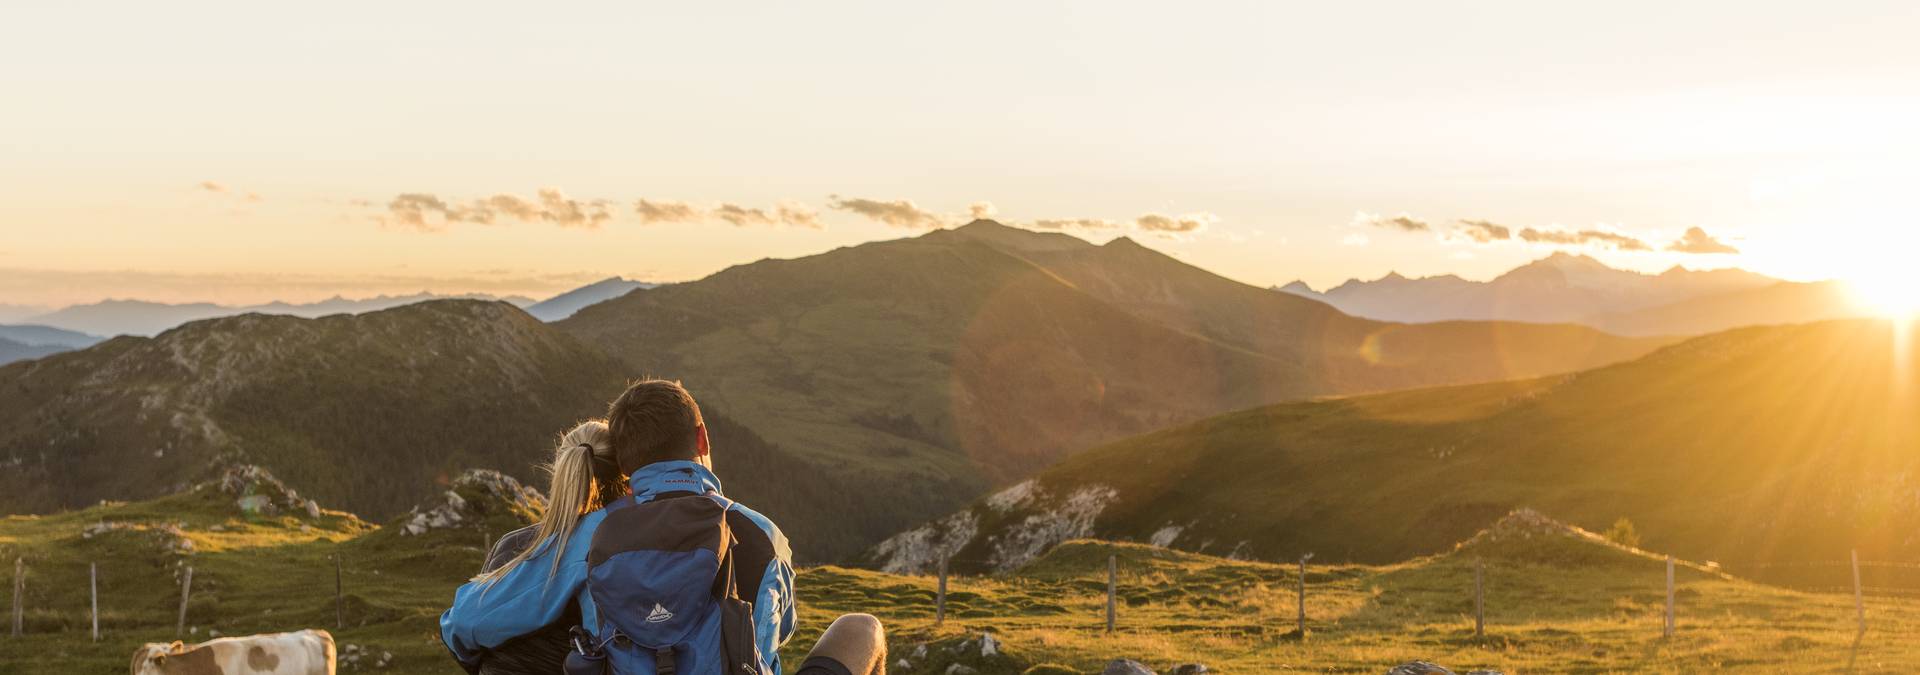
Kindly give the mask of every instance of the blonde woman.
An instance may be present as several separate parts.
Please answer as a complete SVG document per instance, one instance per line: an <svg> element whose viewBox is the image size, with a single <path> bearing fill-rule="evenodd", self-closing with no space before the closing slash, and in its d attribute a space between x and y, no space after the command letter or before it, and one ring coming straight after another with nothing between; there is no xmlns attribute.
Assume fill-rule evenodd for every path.
<svg viewBox="0 0 1920 675"><path fill-rule="evenodd" d="M558 439L551 464L546 467L551 476L548 508L539 523L503 535L489 554L480 574L458 592L454 606L442 617L443 628L456 613L519 608L514 614L530 618L525 624L510 629L524 631L514 634L475 635L480 656L476 662L462 661L469 672L487 675L551 674L560 672L570 646L570 628L581 624L582 612L579 589L560 588L544 583L536 594L501 592L498 597L488 598L496 583L521 567L540 571L539 576L550 582L570 557L553 553L585 547L591 536L579 536L582 522L597 517L602 507L628 493L611 446L608 425L599 419L578 424Z"/></svg>

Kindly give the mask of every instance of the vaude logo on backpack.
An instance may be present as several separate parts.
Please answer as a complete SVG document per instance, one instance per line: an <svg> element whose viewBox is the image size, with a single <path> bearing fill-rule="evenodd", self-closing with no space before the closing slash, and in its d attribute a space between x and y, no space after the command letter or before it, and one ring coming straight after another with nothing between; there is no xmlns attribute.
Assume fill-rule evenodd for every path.
<svg viewBox="0 0 1920 675"><path fill-rule="evenodd" d="M586 639L568 660L568 675L768 675L756 643L752 603L741 598L733 566L733 536L726 517L734 504L717 494L672 493L639 503L628 497L608 507L606 518L596 530L588 555L588 590L595 604L599 627L597 639Z"/></svg>
<svg viewBox="0 0 1920 675"><path fill-rule="evenodd" d="M667 621L673 619L673 614L660 605L656 603L653 609L644 619L649 623L657 623Z"/></svg>

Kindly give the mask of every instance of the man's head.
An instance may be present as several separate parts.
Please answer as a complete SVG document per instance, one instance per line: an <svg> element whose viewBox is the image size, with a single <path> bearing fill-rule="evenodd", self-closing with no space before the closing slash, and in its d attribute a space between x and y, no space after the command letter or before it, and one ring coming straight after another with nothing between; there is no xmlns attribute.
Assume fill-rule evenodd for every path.
<svg viewBox="0 0 1920 675"><path fill-rule="evenodd" d="M623 474L631 474L647 464L673 460L707 461L709 450L707 434L699 407L693 398L677 381L647 380L633 384L612 403L608 414L611 442Z"/></svg>

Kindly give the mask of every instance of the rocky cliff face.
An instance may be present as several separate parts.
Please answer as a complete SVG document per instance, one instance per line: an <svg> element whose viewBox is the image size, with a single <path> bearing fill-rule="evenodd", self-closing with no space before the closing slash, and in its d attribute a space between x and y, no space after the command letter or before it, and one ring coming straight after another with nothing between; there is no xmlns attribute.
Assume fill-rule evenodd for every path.
<svg viewBox="0 0 1920 675"><path fill-rule="evenodd" d="M897 573L922 573L936 568L942 559L948 559L955 568L1004 572L1023 566L1062 542L1095 535L1099 515L1119 498L1117 490L1103 485L1083 485L1064 493L1052 493L1031 478L989 496L972 507L889 538L873 548L866 556L879 562L886 571Z"/></svg>
<svg viewBox="0 0 1920 675"><path fill-rule="evenodd" d="M434 530L463 527L487 527L500 528L503 521L511 527L499 529L500 533L534 522L545 512L547 501L539 491L497 471L473 468L456 478L447 489L436 498L415 507L394 524L403 536L418 536Z"/></svg>

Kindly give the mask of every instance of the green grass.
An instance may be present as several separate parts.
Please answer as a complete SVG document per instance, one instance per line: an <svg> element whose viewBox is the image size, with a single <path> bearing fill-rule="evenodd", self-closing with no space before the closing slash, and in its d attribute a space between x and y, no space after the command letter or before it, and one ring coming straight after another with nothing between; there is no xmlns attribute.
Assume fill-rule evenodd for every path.
<svg viewBox="0 0 1920 675"><path fill-rule="evenodd" d="M1652 555L1575 537L1501 535L1478 538L1449 553L1396 564L1313 566L1308 573L1309 634L1303 642L1293 635L1297 568L1131 545L1085 541L1069 543L1011 575L952 578L946 623L934 624L935 579L837 567L806 568L798 577L802 629L786 652L795 663L833 617L846 612L874 612L888 625L896 660L927 644L927 654L901 673L936 673L957 661L985 667L984 672L1020 673L1036 663L1056 666L1048 673L1093 672L1113 657L1131 657L1161 669L1197 661L1223 672L1380 672L1400 662L1423 658L1458 668L1495 668L1511 673L1560 672L1835 671L1847 663L1854 630L1851 596L1794 592L1736 579L1705 568L1682 566L1679 578L1679 635L1661 639L1664 563ZM157 500L0 521L0 558L25 557L28 565L28 637L0 640L0 673L117 673L136 645L171 639L178 596L176 570L189 563L195 569L188 641L207 639L210 629L229 635L324 626L340 641L395 655L386 673L458 673L437 642L437 617L456 587L480 562L482 538L520 522L504 512L483 522L407 538L336 511L308 516L247 517L231 507L231 496L207 489ZM1857 659L1862 672L1899 672L1920 656L1920 602L1869 597L1870 630ZM89 560L101 564L102 641L87 639L86 577ZM1486 563L1488 637L1473 638L1470 593L1475 562ZM1118 631L1107 635L1103 622L1106 559L1119 559ZM347 628L334 630L332 554L343 556ZM1006 657L986 660L953 649L986 631L1005 644ZM121 529L83 539L84 528L102 522L126 523ZM191 555L175 551L169 524L194 543Z"/></svg>

